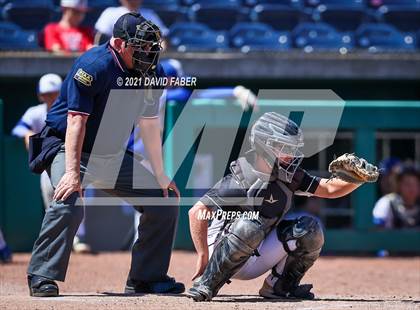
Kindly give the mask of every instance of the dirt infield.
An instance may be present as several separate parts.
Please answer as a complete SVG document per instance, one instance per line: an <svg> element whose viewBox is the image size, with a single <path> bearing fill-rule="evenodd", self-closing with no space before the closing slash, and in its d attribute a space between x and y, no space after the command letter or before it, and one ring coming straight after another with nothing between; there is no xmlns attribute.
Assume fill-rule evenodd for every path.
<svg viewBox="0 0 420 310"><path fill-rule="evenodd" d="M134 296L126 296L121 293L129 265L130 258L128 253L108 253L97 255L72 255L67 281L60 284L61 296L57 298L29 298L24 276L29 256L25 254L15 255L13 264L0 266L0 309L148 309L297 309L420 309L420 258L392 258L382 259L372 258L322 257L304 278L303 283L313 283L317 299L313 301L304 301L264 300L257 295L264 277L251 281L234 281L222 289L219 296L210 303L195 303L184 296L158 296L154 295ZM175 251L171 263L170 274L189 285L195 260L194 255L189 252Z"/></svg>

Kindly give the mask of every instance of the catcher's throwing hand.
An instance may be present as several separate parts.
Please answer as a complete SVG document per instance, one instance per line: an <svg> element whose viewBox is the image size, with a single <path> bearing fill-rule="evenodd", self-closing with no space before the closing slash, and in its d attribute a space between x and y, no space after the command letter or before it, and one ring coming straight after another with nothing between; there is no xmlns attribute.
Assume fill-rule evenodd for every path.
<svg viewBox="0 0 420 310"><path fill-rule="evenodd" d="M208 259L208 255L199 255L196 264L196 269L194 275L192 276L192 280L194 280L202 275L208 263L209 257Z"/></svg>
<svg viewBox="0 0 420 310"><path fill-rule="evenodd" d="M350 183L360 184L366 182L376 182L379 176L379 171L377 167L369 163L364 159L351 154L346 153L333 160L329 165L329 171L332 175L332 177L336 177Z"/></svg>

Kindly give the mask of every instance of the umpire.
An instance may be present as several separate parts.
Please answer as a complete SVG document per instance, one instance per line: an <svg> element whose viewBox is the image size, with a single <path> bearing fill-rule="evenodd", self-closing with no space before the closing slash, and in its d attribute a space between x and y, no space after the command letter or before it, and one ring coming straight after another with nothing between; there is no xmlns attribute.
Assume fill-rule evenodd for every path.
<svg viewBox="0 0 420 310"><path fill-rule="evenodd" d="M83 217L84 209L78 202L82 194L82 180L83 186L93 180L100 184L100 177L89 169L92 158L97 155L93 151L102 119L105 115L111 92L120 92L124 89L145 89L136 82L146 77L161 77L164 73L158 61L160 50L160 29L137 13L127 13L119 18L114 27L113 36L108 43L91 49L77 59L63 84L59 97L47 115L46 126L40 134L31 137L30 156L30 167L32 171L39 173L46 169L55 190L53 200L45 215L39 236L35 243L27 272L30 295L39 297L58 296L59 290L55 280L64 282L69 261L74 236ZM135 97L139 108L139 125L144 144L150 159L151 169L147 170L139 160L121 146L119 150L112 149L106 142L100 146L104 167L117 167L119 172L113 187L105 190L114 196L152 198L168 196L168 192L179 196L179 191L164 173L163 165L159 117L159 96ZM132 249L132 261L125 289L125 293L183 293L185 286L167 275L179 209L177 205L166 206L136 205L135 208L142 214L138 230L138 238ZM128 105L124 102L118 102L119 109L124 110ZM124 126L120 123L114 122L115 131ZM114 159L116 153L121 154L122 162ZM133 183L147 185L134 189Z"/></svg>

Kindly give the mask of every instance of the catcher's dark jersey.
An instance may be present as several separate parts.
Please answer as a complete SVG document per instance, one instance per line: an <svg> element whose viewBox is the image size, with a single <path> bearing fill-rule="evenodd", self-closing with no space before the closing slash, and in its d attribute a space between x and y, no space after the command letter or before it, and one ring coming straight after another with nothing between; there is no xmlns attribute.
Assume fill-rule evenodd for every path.
<svg viewBox="0 0 420 310"><path fill-rule="evenodd" d="M309 195L314 194L320 182L320 178L311 175L302 168L297 168L291 183L282 182L277 178L271 178L263 188L256 188L252 189L246 188L238 181L238 177L232 172L223 178L199 200L214 212L221 209L224 211L235 211L252 210L259 211L259 216L282 218L290 208L292 204L293 194L304 195ZM226 226L231 221L221 217L212 218L209 223L208 236L208 244L212 245ZM263 198L262 202L252 206L246 204L252 202L254 197ZM240 160L233 162L231 166L236 164ZM245 166L250 163L245 162Z"/></svg>
<svg viewBox="0 0 420 310"><path fill-rule="evenodd" d="M302 168L298 168L291 183L286 183L279 180L273 180L269 181L265 189L262 189L258 196L264 198L262 205L255 205L253 209L259 211L263 211L264 215L269 217L280 216L286 213L290 207L291 194L310 195L315 192L319 184L320 178L311 175ZM239 211L243 210L247 200L248 190L242 187L235 178L231 172L222 179L200 199L202 203L213 210L220 208L224 210ZM234 205L234 200L238 200L238 205ZM262 209L275 209L268 211Z"/></svg>

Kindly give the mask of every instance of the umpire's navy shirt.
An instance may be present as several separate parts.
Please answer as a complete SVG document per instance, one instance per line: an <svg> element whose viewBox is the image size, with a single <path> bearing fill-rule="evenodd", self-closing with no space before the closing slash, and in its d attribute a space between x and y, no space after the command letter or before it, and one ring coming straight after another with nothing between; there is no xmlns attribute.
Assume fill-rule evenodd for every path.
<svg viewBox="0 0 420 310"><path fill-rule="evenodd" d="M85 136L82 150L87 153L91 152L107 101L109 94L112 89L139 89L144 88L139 83L126 83L127 79L132 78L131 82L136 78L138 79L140 75L132 70L128 70L118 53L111 47L109 43L95 47L86 52L76 60L71 70L64 81L58 98L54 103L47 115L46 124L54 129L59 137L64 140L67 126L67 113L75 113L89 115L86 126ZM147 104L141 116L144 118L154 118L158 117L159 109L159 97L154 104ZM158 64L156 72L157 77L165 76L162 67Z"/></svg>

